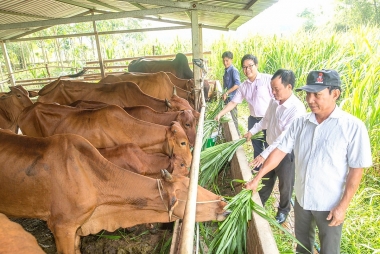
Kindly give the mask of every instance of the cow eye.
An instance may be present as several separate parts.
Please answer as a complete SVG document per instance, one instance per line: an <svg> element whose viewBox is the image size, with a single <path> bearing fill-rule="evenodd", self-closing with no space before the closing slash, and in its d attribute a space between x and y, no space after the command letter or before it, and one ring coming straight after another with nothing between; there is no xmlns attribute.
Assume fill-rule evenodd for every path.
<svg viewBox="0 0 380 254"><path fill-rule="evenodd" d="M185 124L186 127L190 127L190 124Z"/></svg>
<svg viewBox="0 0 380 254"><path fill-rule="evenodd" d="M186 142L181 142L181 145L184 146L186 145Z"/></svg>
<svg viewBox="0 0 380 254"><path fill-rule="evenodd" d="M184 167L184 163L181 163L180 166L183 167Z"/></svg>

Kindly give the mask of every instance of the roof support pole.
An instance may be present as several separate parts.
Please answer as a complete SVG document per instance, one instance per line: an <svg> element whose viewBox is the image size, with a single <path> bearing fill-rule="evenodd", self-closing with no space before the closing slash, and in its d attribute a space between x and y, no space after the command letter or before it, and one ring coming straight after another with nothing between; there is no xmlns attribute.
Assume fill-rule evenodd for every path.
<svg viewBox="0 0 380 254"><path fill-rule="evenodd" d="M101 52L99 36L96 27L96 21L93 21L93 26L95 38L95 41L97 49L99 64L100 69L101 73L101 77L104 78L105 78L105 73L103 61ZM94 15L93 12L92 15Z"/></svg>
<svg viewBox="0 0 380 254"><path fill-rule="evenodd" d="M10 81L12 86L15 86L15 79L12 68L9 57L6 47L5 42L1 41L0 42L2 49L4 57L7 70L9 75Z"/></svg>
<svg viewBox="0 0 380 254"><path fill-rule="evenodd" d="M193 254L193 244L195 223L196 211L196 202L198 182L199 165L201 144L202 136L198 137L199 135L203 135L203 131L203 126L204 108L202 108L203 114L199 120L198 127L201 131L197 133L196 141L193 153L193 159L190 173L190 177L189 190L185 210L181 235L180 254ZM198 12L197 10L191 11L192 35L192 41L193 59L199 59L201 54L199 40ZM194 64L194 79L196 90L200 91L201 82L200 73L200 68ZM199 101L198 103L199 92L197 92L195 100L196 104L195 106L198 111L200 108Z"/></svg>

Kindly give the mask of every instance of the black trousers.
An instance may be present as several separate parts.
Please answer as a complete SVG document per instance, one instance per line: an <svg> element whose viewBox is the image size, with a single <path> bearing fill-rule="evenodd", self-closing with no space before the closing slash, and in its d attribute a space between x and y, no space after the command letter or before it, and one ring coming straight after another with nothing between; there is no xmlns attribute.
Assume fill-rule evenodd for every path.
<svg viewBox="0 0 380 254"><path fill-rule="evenodd" d="M252 144L254 151L254 158L255 158L263 152L268 145L266 141L266 130L263 130L264 135L263 140L253 139L252 140ZM249 116L248 121L248 130L250 130L254 125L254 124L259 122L262 118L258 117ZM261 169L258 167L254 169L257 170Z"/></svg>
<svg viewBox="0 0 380 254"><path fill-rule="evenodd" d="M290 212L291 206L291 199L295 178L295 167L294 156L293 152L286 155L277 167L273 170L264 175L262 182L264 185L259 192L260 199L264 206L270 196L273 190L277 178L278 176L279 182L279 186L280 198L278 210L280 212L287 214ZM264 178L269 178L265 181Z"/></svg>

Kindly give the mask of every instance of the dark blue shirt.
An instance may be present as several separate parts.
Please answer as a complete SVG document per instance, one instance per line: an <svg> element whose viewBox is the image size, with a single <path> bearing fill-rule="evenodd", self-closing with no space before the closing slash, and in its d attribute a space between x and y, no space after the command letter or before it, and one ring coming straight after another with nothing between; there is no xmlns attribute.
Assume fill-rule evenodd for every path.
<svg viewBox="0 0 380 254"><path fill-rule="evenodd" d="M240 79L240 75L238 70L231 64L225 71L223 78L223 88L228 90L228 89L232 88L235 84L238 85L240 85L241 84ZM230 101L232 99L236 92L236 90L234 91L228 95L228 101Z"/></svg>

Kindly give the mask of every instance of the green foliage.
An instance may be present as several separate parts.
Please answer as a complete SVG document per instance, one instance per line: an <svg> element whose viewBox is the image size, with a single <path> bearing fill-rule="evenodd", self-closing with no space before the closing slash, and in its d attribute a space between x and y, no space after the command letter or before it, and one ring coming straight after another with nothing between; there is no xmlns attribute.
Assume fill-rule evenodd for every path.
<svg viewBox="0 0 380 254"><path fill-rule="evenodd" d="M335 28L338 30L345 30L354 28L361 25L366 25L371 24L380 25L380 2L377 0L338 0L337 3L338 3L334 23L335 21Z"/></svg>

